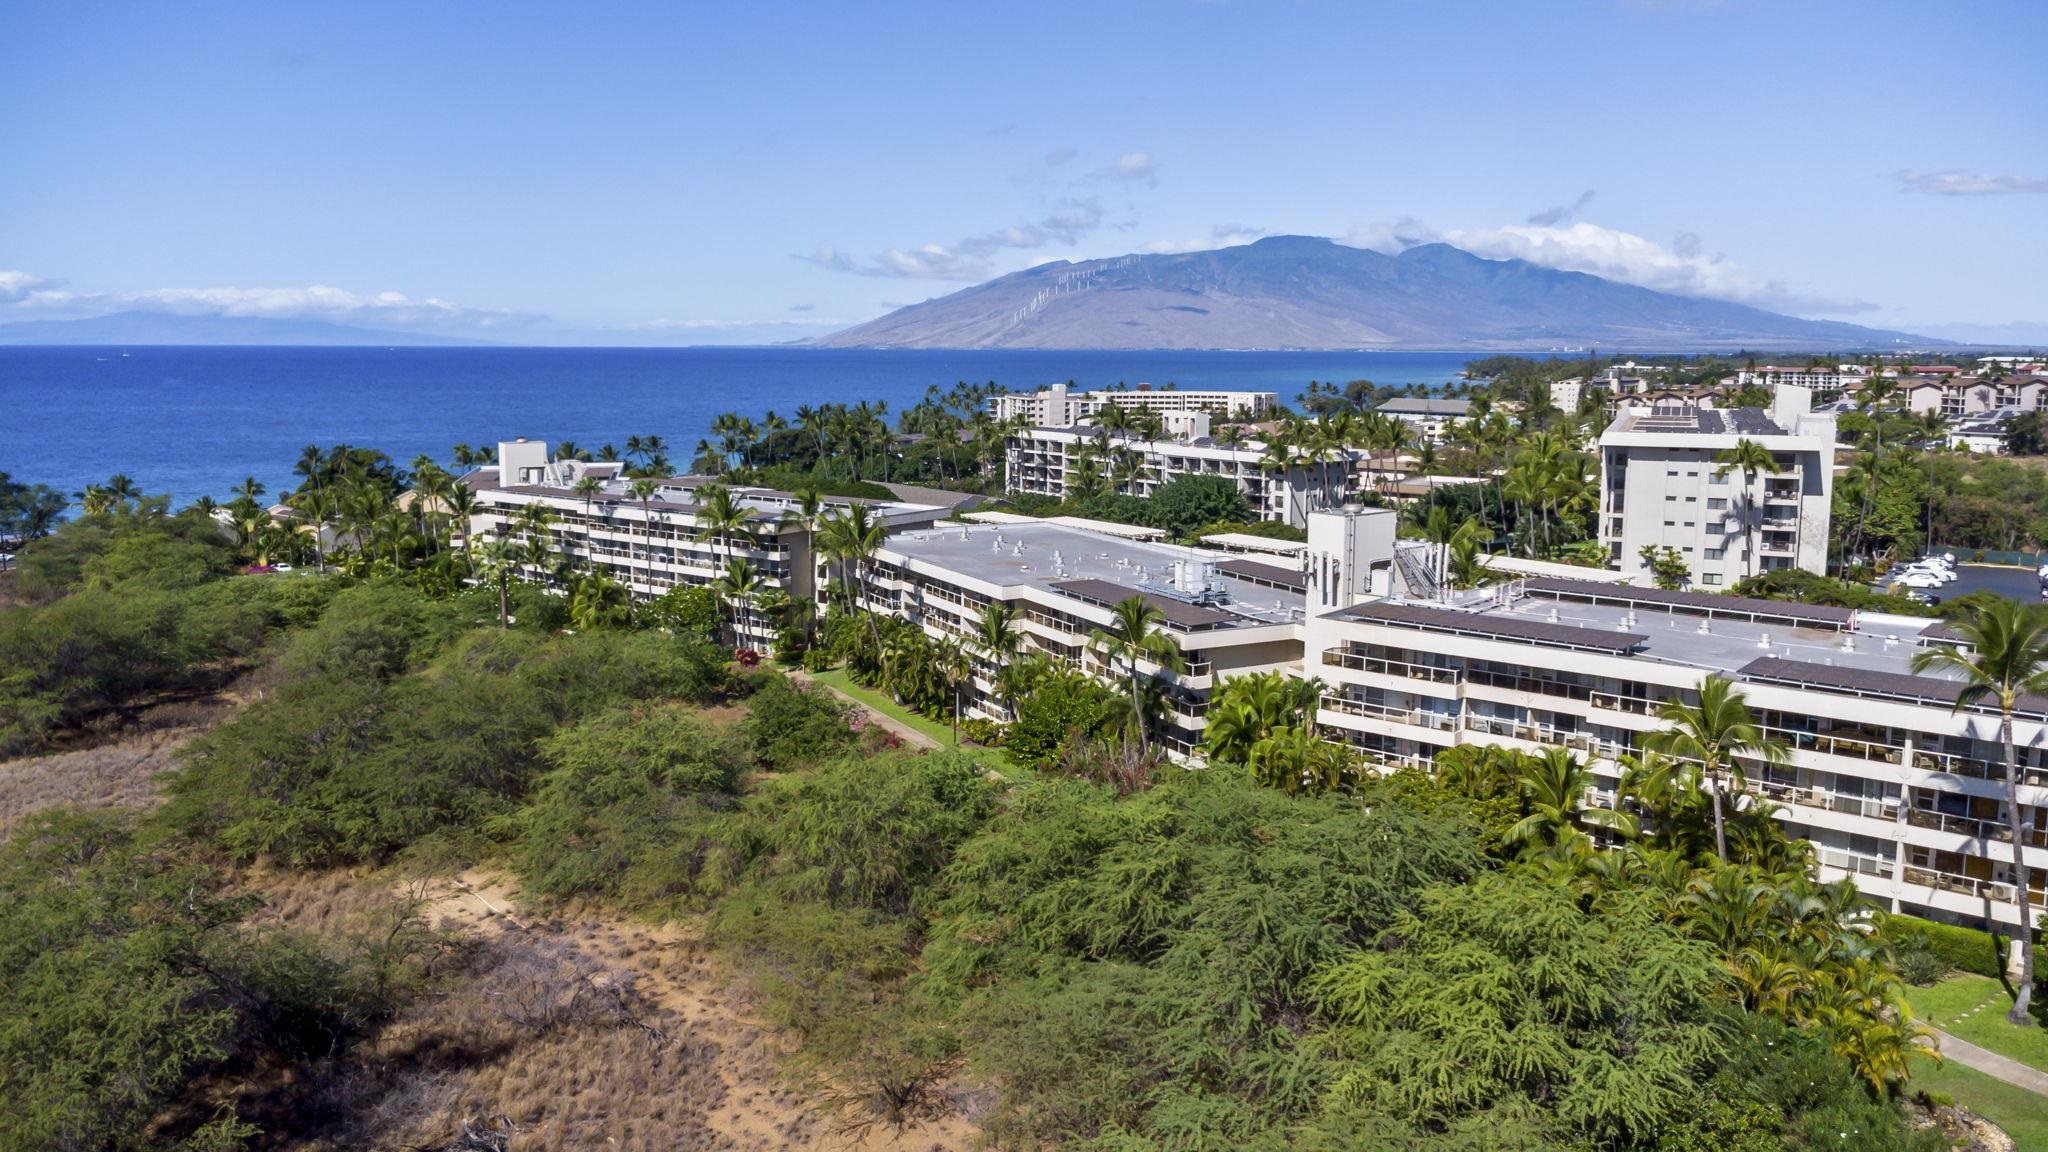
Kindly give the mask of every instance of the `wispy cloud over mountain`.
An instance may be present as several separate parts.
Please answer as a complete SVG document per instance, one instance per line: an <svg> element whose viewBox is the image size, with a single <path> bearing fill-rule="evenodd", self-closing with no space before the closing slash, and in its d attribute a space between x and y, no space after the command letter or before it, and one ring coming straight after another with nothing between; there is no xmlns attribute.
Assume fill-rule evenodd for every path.
<svg viewBox="0 0 2048 1152"><path fill-rule="evenodd" d="M1923 172L1907 170L1894 174L1902 192L1947 196L1975 196L2048 193L2048 180L2014 175L1990 175L1958 170Z"/></svg>
<svg viewBox="0 0 2048 1152"><path fill-rule="evenodd" d="M1156 240L1143 245L1141 250L1148 253L1165 254L1195 252L1246 244L1268 234L1266 228L1230 223L1215 225L1207 236L1185 240Z"/></svg>
<svg viewBox="0 0 2048 1152"><path fill-rule="evenodd" d="M1091 198L1064 201L1043 217L969 236L949 244L930 243L907 249L891 248L863 260L829 245L797 258L831 270L867 276L978 282L991 274L991 259L1005 250L1031 251L1053 245L1072 246L1101 228L1105 213L1098 200Z"/></svg>

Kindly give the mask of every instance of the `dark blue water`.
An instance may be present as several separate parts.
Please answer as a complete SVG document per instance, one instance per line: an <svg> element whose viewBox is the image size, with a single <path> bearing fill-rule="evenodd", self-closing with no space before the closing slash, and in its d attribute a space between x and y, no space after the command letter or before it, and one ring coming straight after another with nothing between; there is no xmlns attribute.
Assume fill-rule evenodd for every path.
<svg viewBox="0 0 2048 1152"><path fill-rule="evenodd" d="M446 463L453 443L486 444L523 435L595 448L638 434L660 434L681 466L717 412L737 411L756 418L771 409L790 417L799 405L886 400L894 413L916 402L930 385L994 381L1022 391L1070 379L1085 387L1170 381L1191 388L1276 391L1289 404L1310 380L1437 384L1454 378L1473 353L882 351L751 348L627 349L485 349L0 347L0 471L70 491L126 471L149 493L169 492L179 504L204 493L223 499L244 476L254 475L274 492L295 483L290 470L303 445L345 443L382 449L403 465L422 452Z"/></svg>

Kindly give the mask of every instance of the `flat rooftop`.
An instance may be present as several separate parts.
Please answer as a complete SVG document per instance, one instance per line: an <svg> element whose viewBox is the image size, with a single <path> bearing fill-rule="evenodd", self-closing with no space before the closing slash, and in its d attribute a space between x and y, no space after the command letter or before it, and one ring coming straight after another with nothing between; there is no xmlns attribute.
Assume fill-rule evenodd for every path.
<svg viewBox="0 0 2048 1152"><path fill-rule="evenodd" d="M1821 618L1841 610L1764 601L1795 612L1803 608L1817 617L1808 625L1786 619L1758 620L1744 614L1754 602L1732 597L1674 595L1651 589L1599 588L1607 599L1575 600L1501 586L1466 595L1462 605L1393 600L1373 601L1331 613L1338 617L1439 633L1460 633L1565 650L1600 651L1621 657L1697 669L1734 678L1800 684L1822 690L1953 705L1955 679L1944 674L1911 672L1913 655L1944 637L1944 631L1921 619L1858 614L1852 623ZM1729 605L1711 609L1694 601L1729 600Z"/></svg>
<svg viewBox="0 0 2048 1152"><path fill-rule="evenodd" d="M1172 590L1173 564L1184 560L1208 561L1218 565L1215 585L1226 597L1217 603L1191 606L1214 610L1214 616L1181 613L1190 628L1262 627L1302 621L1306 606L1304 593L1234 574L1222 565L1245 557L1159 542L1118 537L1041 519L989 524L946 524L894 533L884 541L883 552L939 568L979 582L1006 587L1032 586L1085 602L1104 604L1132 594L1178 602L1191 599ZM1276 566L1262 565L1275 571L1252 573L1264 577L1282 574Z"/></svg>
<svg viewBox="0 0 2048 1152"><path fill-rule="evenodd" d="M1624 409L1614 422L1613 429L1625 433L1689 435L1785 436L1793 434L1779 425L1764 410L1752 408L1720 409L1703 409L1689 406L1664 408L1635 406Z"/></svg>

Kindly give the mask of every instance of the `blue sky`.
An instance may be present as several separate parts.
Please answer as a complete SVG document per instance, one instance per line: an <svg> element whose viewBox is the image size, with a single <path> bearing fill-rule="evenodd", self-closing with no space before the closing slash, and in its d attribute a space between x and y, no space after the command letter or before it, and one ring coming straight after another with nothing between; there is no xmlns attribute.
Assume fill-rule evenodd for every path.
<svg viewBox="0 0 2048 1152"><path fill-rule="evenodd" d="M1028 264L1308 233L1381 248L1430 237L1672 290L1939 334L2048 341L2048 93L2027 63L2048 41L2048 5L1797 2L1209 3L1096 1L1084 4L350 5L14 3L0 16L0 322L132 309L298 316L543 342L698 343L788 339L846 325Z"/></svg>

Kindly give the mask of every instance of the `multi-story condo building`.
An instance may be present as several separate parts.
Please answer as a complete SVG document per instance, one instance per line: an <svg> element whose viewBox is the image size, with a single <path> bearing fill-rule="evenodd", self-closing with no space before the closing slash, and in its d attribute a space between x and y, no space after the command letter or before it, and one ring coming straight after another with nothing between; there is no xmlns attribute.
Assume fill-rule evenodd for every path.
<svg viewBox="0 0 2048 1152"><path fill-rule="evenodd" d="M1861 385L1871 377L1867 366L1852 364L1839 364L1834 366L1786 366L1766 365L1740 371L1734 377L1723 380L1737 387L1759 386L1773 389L1782 384L1808 388L1817 391L1837 391Z"/></svg>
<svg viewBox="0 0 2048 1152"><path fill-rule="evenodd" d="M991 398L991 413L999 420L1021 419L1034 426L1063 428L1092 421L1103 408L1113 405L1134 412L1166 413L1203 412L1235 419L1255 419L1278 405L1276 392L1204 391L1157 388L1142 384L1131 390L1072 391L1068 384L1058 384L1039 392L1001 395Z"/></svg>
<svg viewBox="0 0 2048 1152"><path fill-rule="evenodd" d="M567 559L569 571L580 575L595 570L625 586L636 600L652 600L674 587L712 584L736 558L753 564L765 587L780 588L792 596L815 597L812 525L801 520L799 499L791 493L752 487L731 488L747 519L743 530L719 535L702 523L700 491L717 477L689 476L659 478L657 491L644 501L630 493L620 464L551 459L546 441L518 440L499 444L498 462L465 475L476 506L467 529L471 543L479 547L499 537L526 538L521 511L534 505L548 509L549 550ZM944 509L918 504L826 498L826 508L858 502L871 504L888 532L930 524L944 515ZM736 623L743 643L765 651L773 648L774 627L742 605ZM552 565L528 564L526 577L562 593L568 590ZM585 477L599 481L598 489L586 496L575 487Z"/></svg>
<svg viewBox="0 0 2048 1152"><path fill-rule="evenodd" d="M1372 411L1401 421L1409 426L1422 441L1442 444L1450 428L1469 418L1471 401L1460 398L1430 397L1395 397L1378 404Z"/></svg>
<svg viewBox="0 0 2048 1152"><path fill-rule="evenodd" d="M1276 669L1300 673L1305 586L1300 567L1129 538L1042 520L1013 520L1001 523L949 524L904 531L889 537L869 568L863 591L865 606L918 623L932 638L960 640L974 655L973 689L963 707L972 714L1000 721L1010 719L997 687L998 666L972 644L977 621L986 605L1001 601L1017 614L1022 654L1041 654L1079 667L1119 688L1125 670L1108 667L1089 647L1093 631L1109 624L1114 604L1138 595L1162 611L1165 631L1179 644L1186 666L1176 675L1144 662L1140 670L1163 681L1168 712L1161 740L1176 755L1187 755L1200 744L1210 692L1223 678L1246 672Z"/></svg>
<svg viewBox="0 0 2048 1152"><path fill-rule="evenodd" d="M1909 410L1916 413L1937 412L1952 420L2005 409L2048 410L2048 377L2030 376L1991 377L1982 376L1907 377L1899 381Z"/></svg>
<svg viewBox="0 0 2048 1152"><path fill-rule="evenodd" d="M1319 729L1384 768L1427 764L1442 749L1481 742L1529 752L1560 745L1585 758L1596 779L1588 803L1613 805L1626 758L1643 752L1665 701L1694 702L1707 675L1735 680L1758 722L1787 749L1784 764L1748 763L1749 795L1770 801L1789 834L1813 843L1823 879L1848 879L1892 909L1956 923L2016 922L1996 710L1955 707L1958 681L1911 672L1912 654L1959 638L1937 621L1619 584L1614 577L1526 576L1467 593L1442 589L1427 574L1428 549L1397 538L1395 512L1357 507L1311 513L1303 555L1273 562L1112 536L1077 525L1025 519L914 528L889 537L871 567L865 603L969 648L984 605L1006 603L1020 619L1021 652L1047 655L1121 687L1122 669L1107 667L1088 647L1117 601L1138 594L1160 608L1188 663L1178 676L1140 665L1166 685L1165 745L1179 756L1198 749L1212 692L1233 674L1269 670L1324 680ZM2018 721L2035 904L2048 880L2048 700L2027 700ZM998 721L1010 719L997 687L998 666L977 653L968 711Z"/></svg>
<svg viewBox="0 0 2048 1152"><path fill-rule="evenodd" d="M1325 729L1387 764L1425 763L1440 749L1479 742L1529 751L1561 745L1585 757L1599 781L1592 803L1612 804L1623 757L1640 753L1665 701L1696 703L1698 686L1710 674L1734 679L1761 725L1788 749L1784 765L1749 764L1750 791L1776 804L1788 832L1814 844L1824 879L1850 878L1868 895L1898 910L1958 923L2017 922L2009 833L2002 818L2003 771L1996 710L1955 708L1958 682L1910 672L1912 653L1956 640L1940 623L1828 608L1554 578L1531 578L1432 604L1404 598L1369 599L1310 616L1306 639L1306 669L1329 684L1319 715ZM2021 800L2034 821L2025 843L2039 905L2048 853L2048 701L2030 700L2015 733L2027 768Z"/></svg>
<svg viewBox="0 0 2048 1152"><path fill-rule="evenodd" d="M1265 443L1247 440L1229 446L1206 434L1206 416L1189 416L1195 434L1182 439L1149 440L1087 427L1033 428L1012 434L1007 441L1006 488L1009 493L1066 497L1084 466L1095 468L1107 487L1149 498L1160 486L1185 475L1213 475L1229 479L1242 491L1260 519L1302 525L1308 509L1341 505L1352 490L1363 453L1351 449L1331 454L1326 459L1298 460L1283 469L1269 470ZM1121 485L1115 483L1119 474L1127 477Z"/></svg>
<svg viewBox="0 0 2048 1152"><path fill-rule="evenodd" d="M1809 389L1781 384L1771 410L1659 405L1623 408L1599 439L1601 474L1600 533L1612 564L1627 571L1646 566L1641 550L1647 546L1675 548L1689 565L1693 583L1710 589L1728 586L1755 572L1794 567L1818 573L1825 572L1836 438L1832 416L1811 411ZM1739 469L1724 470L1716 457L1747 439L1770 452L1778 471L1757 473L1752 481Z"/></svg>

